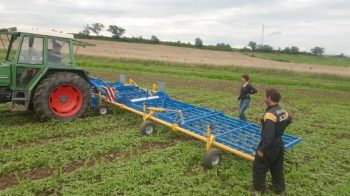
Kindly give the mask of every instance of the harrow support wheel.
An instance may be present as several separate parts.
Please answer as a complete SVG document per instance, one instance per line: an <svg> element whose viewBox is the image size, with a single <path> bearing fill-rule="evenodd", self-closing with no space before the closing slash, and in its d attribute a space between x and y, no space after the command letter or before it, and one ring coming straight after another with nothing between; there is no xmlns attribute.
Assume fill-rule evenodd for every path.
<svg viewBox="0 0 350 196"><path fill-rule="evenodd" d="M142 135L150 135L156 133L155 126L153 122L148 120L144 122L143 122L140 127L140 131Z"/></svg>
<svg viewBox="0 0 350 196"><path fill-rule="evenodd" d="M107 115L109 113L109 109L108 106L104 105L99 105L101 106L96 107L96 111L98 115Z"/></svg>
<svg viewBox="0 0 350 196"><path fill-rule="evenodd" d="M218 150L212 148L208 151L206 153L204 157L203 163L203 167L207 169L210 169L218 165L219 165L219 164L221 160L221 156Z"/></svg>

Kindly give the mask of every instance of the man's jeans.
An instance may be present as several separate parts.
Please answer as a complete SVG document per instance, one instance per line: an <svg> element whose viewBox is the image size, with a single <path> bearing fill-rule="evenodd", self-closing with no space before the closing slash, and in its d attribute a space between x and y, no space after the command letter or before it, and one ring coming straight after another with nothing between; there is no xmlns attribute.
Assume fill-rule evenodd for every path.
<svg viewBox="0 0 350 196"><path fill-rule="evenodd" d="M241 120L247 121L246 117L244 113L247 108L248 108L250 103L250 99L246 98L247 99L241 99L240 102L239 115Z"/></svg>

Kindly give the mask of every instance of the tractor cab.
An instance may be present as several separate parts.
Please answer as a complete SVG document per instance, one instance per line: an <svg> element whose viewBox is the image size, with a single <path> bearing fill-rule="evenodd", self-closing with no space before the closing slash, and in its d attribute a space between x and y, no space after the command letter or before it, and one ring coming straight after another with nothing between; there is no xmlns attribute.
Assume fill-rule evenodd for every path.
<svg viewBox="0 0 350 196"><path fill-rule="evenodd" d="M58 72L73 73L87 81L87 75L85 71L75 67L75 54L79 46L94 46L91 44L75 40L73 34L67 34L55 31L44 31L36 29L30 29L10 28L8 29L0 29L0 43L4 48L2 51L0 48L0 57L4 58L4 62L0 64L0 103L12 101L13 109L17 102L25 106L21 110L26 111L33 100L34 93L40 83L49 76ZM74 52L74 45L76 49Z"/></svg>

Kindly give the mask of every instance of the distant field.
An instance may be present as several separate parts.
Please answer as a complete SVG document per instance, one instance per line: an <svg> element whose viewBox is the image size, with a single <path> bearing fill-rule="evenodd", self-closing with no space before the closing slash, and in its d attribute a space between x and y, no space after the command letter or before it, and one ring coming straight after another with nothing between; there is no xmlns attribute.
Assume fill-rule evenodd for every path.
<svg viewBox="0 0 350 196"><path fill-rule="evenodd" d="M10 104L0 104L0 195L157 195L248 195L252 187L252 162L223 151L223 160L219 166L211 170L205 170L201 165L204 152L204 144L191 138L162 126L157 126L158 134L142 138L138 127L142 121L141 117L116 108L108 116L96 116L92 111L82 118L71 122L50 121L44 123L35 121L30 113L18 114L8 112ZM239 91L241 73L250 72L253 85L258 89L258 93L252 96L252 103L247 112L250 121L258 123L265 108L263 100L265 88L276 87L282 92L283 100L281 104L294 116L294 122L286 131L302 138L302 142L286 153L285 160L285 173L288 195L347 195L350 190L350 160L349 156L350 140L350 130L348 124L350 120L350 79L329 75L307 74L277 70L224 66L220 67L204 65L141 60L120 59L101 57L77 56L77 63L80 67L89 70L91 75L110 80L117 80L120 73L126 73L127 77L131 77L142 86L150 87L153 82L164 81L167 85L167 92L176 99L222 111L237 118L238 112L238 104L236 97ZM269 189L266 195L274 195ZM267 184L272 184L270 175Z"/></svg>
<svg viewBox="0 0 350 196"><path fill-rule="evenodd" d="M307 63L283 62L251 57L238 52L234 52L216 51L188 48L169 46L149 44L130 43L110 41L92 40L83 40L97 45L93 47L80 48L78 54L89 55L109 57L139 59L172 62L195 64L204 64L220 66L237 66L284 70L311 73L333 74L335 75L350 76L350 66L345 67L329 65L323 65Z"/></svg>
<svg viewBox="0 0 350 196"><path fill-rule="evenodd" d="M236 66L282 70L309 73L313 73L330 74L344 76L350 76L350 66L335 66L336 64L327 65L330 62L323 63L323 60L319 60L320 64L316 62L312 63L307 61L303 62L292 61L288 62L283 62L283 60L271 60L260 58L251 57L238 52L217 51L189 48L169 46L161 45L147 44L131 43L111 41L93 40L82 40L84 41L96 44L96 47L80 47L77 54L119 58L139 59L146 60L169 62L173 62L191 64L201 64L214 65L218 67L223 66L230 66L232 67Z"/></svg>
<svg viewBox="0 0 350 196"><path fill-rule="evenodd" d="M265 59L279 61L284 62L301 63L316 64L325 65L338 66L349 67L350 65L350 59L349 57L329 56L316 56L300 54L293 55L293 54L274 53L254 52L246 52L242 53L245 54L251 57L255 57Z"/></svg>

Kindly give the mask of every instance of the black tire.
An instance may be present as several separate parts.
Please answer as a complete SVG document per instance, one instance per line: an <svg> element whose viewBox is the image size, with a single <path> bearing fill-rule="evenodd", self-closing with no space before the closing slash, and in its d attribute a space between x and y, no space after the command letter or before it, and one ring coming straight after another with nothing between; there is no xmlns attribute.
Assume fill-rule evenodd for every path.
<svg viewBox="0 0 350 196"><path fill-rule="evenodd" d="M76 74L69 72L58 72L48 76L40 82L35 91L33 99L33 103L36 119L44 121L54 118L70 121L80 117L89 109L91 101L91 96L90 87L88 83L80 76ZM61 86L64 87L65 85L74 87L75 90L80 93L79 95L83 100L78 100L79 104L75 109L74 113L68 113L67 116L57 114L57 113L52 106L52 102L51 97L53 92ZM61 103L65 103L69 100L69 96L64 96L64 98L61 98Z"/></svg>
<svg viewBox="0 0 350 196"><path fill-rule="evenodd" d="M11 99L12 93L4 87L1 87L0 90L0 103L6 103L11 101Z"/></svg>
<svg viewBox="0 0 350 196"><path fill-rule="evenodd" d="M107 115L109 113L109 109L108 106L104 105L99 105L101 106L97 106L96 109L96 113L99 115Z"/></svg>
<svg viewBox="0 0 350 196"><path fill-rule="evenodd" d="M10 99L9 96L5 95L0 95L0 103L6 103L11 101L11 97Z"/></svg>
<svg viewBox="0 0 350 196"><path fill-rule="evenodd" d="M219 164L221 160L221 156L218 150L214 149L209 149L211 150L207 151L204 157L203 163L203 167L207 169L210 169Z"/></svg>
<svg viewBox="0 0 350 196"><path fill-rule="evenodd" d="M142 135L150 135L156 133L156 131L154 123L151 121L146 120L146 121L143 122L140 127L140 131Z"/></svg>

